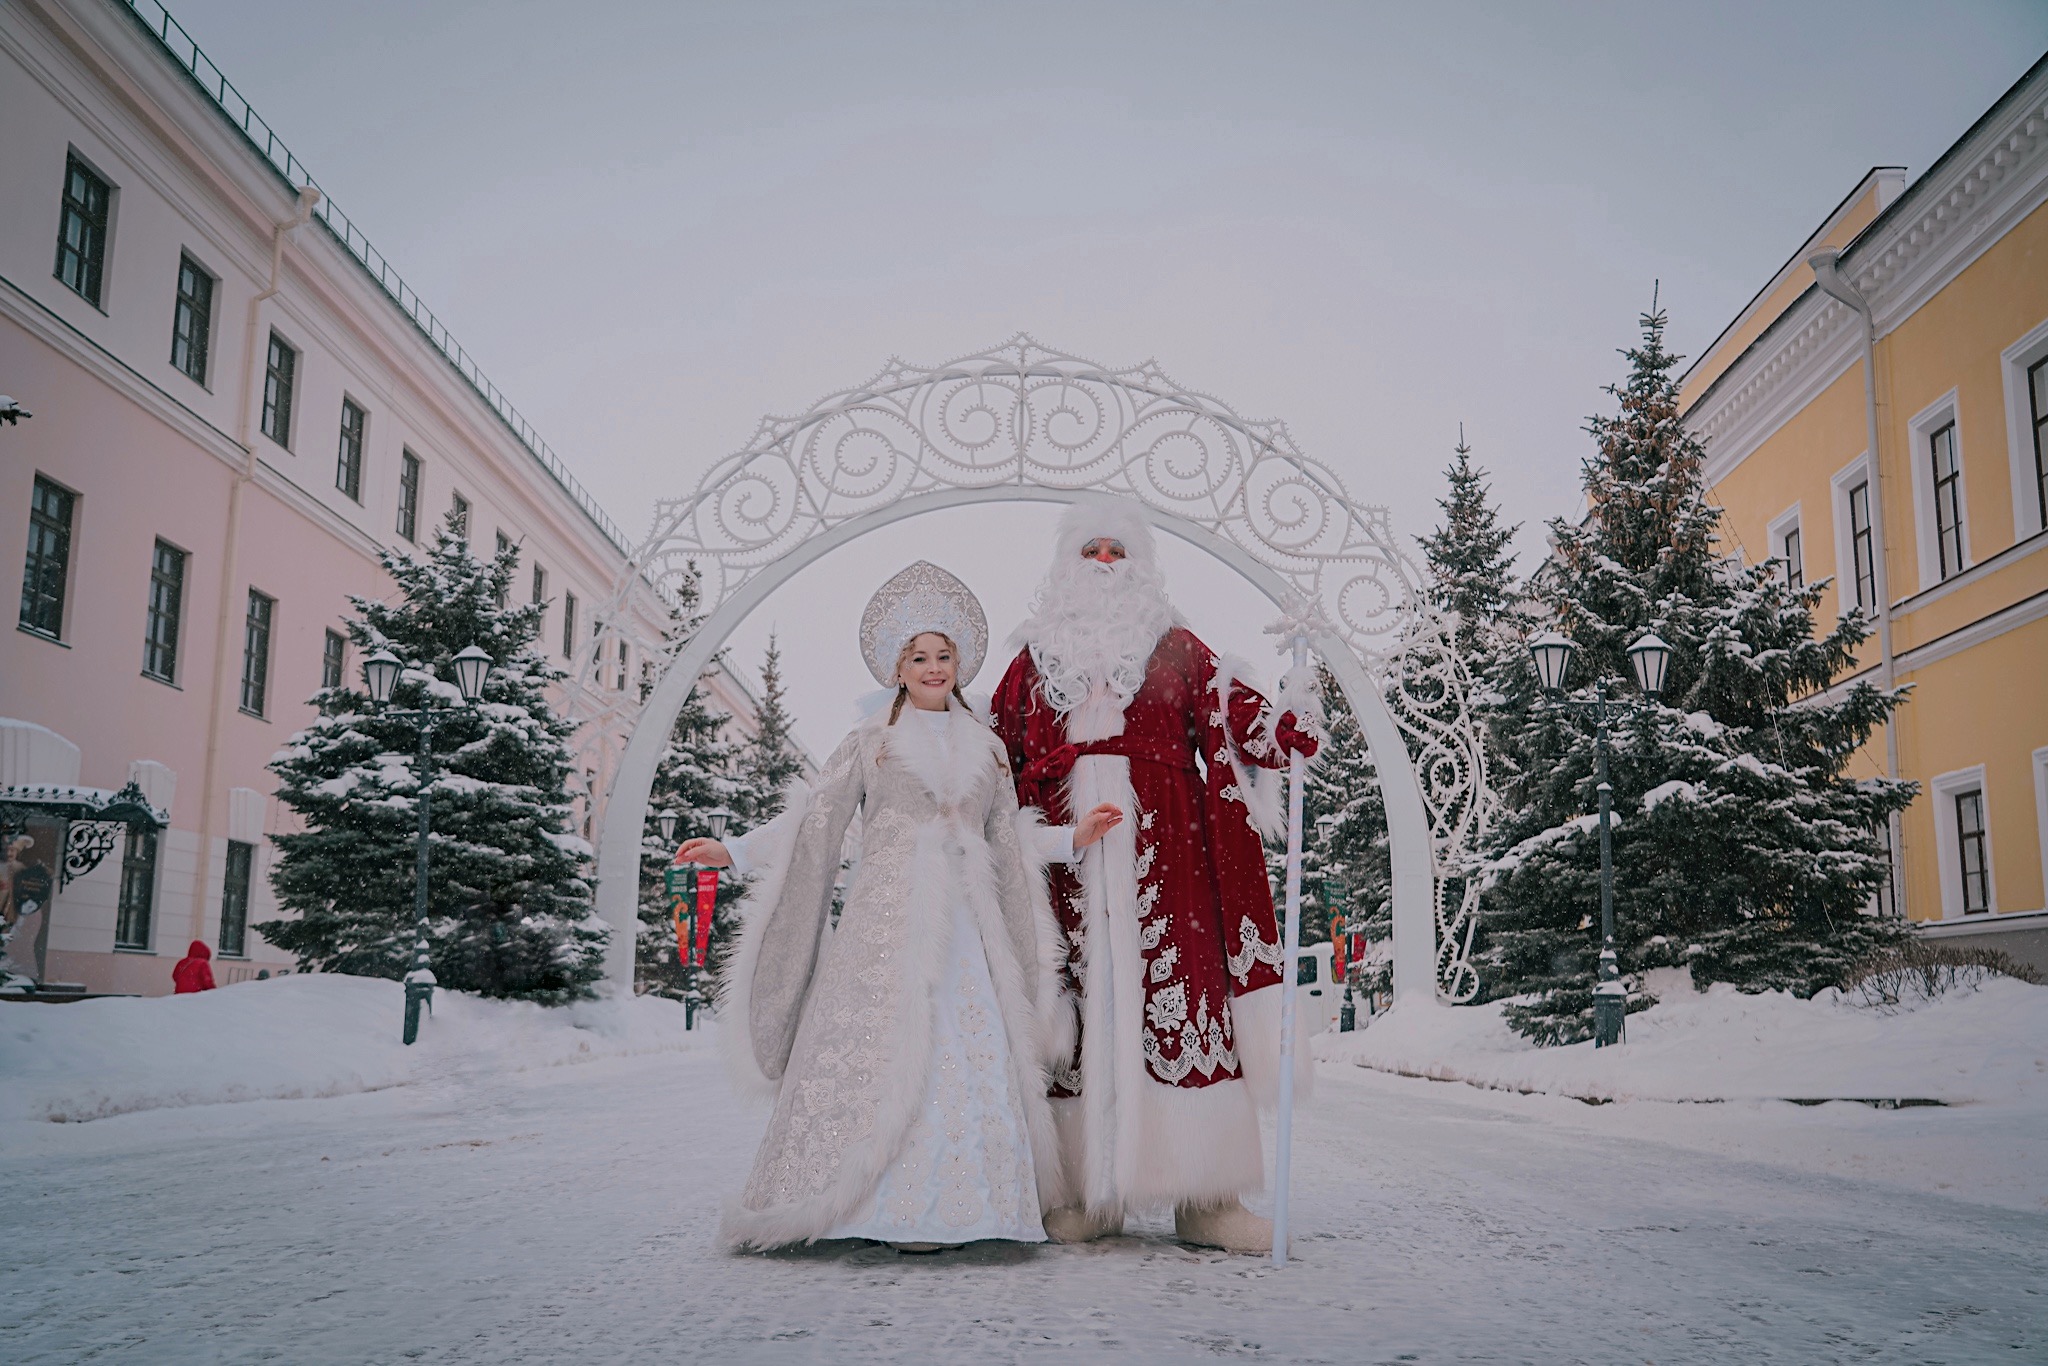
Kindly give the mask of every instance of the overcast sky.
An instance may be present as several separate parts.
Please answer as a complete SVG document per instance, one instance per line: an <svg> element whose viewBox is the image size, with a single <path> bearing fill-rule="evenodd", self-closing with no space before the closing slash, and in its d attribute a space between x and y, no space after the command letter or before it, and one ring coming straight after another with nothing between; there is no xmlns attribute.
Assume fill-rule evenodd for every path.
<svg viewBox="0 0 2048 1366"><path fill-rule="evenodd" d="M830 4L522 3L517 0L170 0L179 19L630 533L750 435L763 412L790 413L869 376L891 355L932 364L1024 332L1115 367L1155 356L1170 374L1252 416L1285 418L1300 443L1411 534L1428 530L1460 421L1532 561L1545 519L1572 508L1584 433L1658 280L1678 351L1707 344L1873 163L1923 170L2048 47L2048 3L2037 0L1798 4ZM888 572L921 555L948 565L981 591L999 635L1015 624L1042 564L1053 513L1019 508L949 512L870 537L799 576L733 639L743 670L779 628L803 737L819 753L836 741L864 679L852 638L859 605ZM1201 634L1269 660L1260 602L1191 552L1170 556L1175 594Z"/></svg>

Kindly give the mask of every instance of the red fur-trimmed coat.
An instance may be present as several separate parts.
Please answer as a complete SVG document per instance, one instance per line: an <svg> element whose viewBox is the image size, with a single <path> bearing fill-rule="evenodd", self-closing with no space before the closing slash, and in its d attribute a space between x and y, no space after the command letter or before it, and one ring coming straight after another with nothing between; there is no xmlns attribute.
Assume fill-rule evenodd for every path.
<svg viewBox="0 0 2048 1366"><path fill-rule="evenodd" d="M1134 860L1141 980L1128 985L1143 992L1141 1053L1149 1079L1176 1088L1203 1088L1242 1076L1232 1000L1280 983L1281 945L1261 842L1251 820L1250 768L1279 768L1282 759L1272 740L1273 717L1265 698L1236 678L1192 632L1176 625L1155 645L1142 687L1122 710L1119 736L1073 746L1069 730L1117 731L1114 718L1078 722L1088 704L1063 719L1046 700L1028 648L1015 658L992 700L992 722L1008 753L1021 807L1037 807L1053 826L1072 823L1073 763L1084 755L1114 755L1129 759L1129 842L1105 840L1099 857ZM1075 865L1054 865L1049 872L1052 905L1068 941L1068 972L1075 987L1085 992L1087 922L1084 887ZM1053 1096L1076 1096L1082 1089L1084 1039L1077 1039L1072 1064L1057 1073Z"/></svg>

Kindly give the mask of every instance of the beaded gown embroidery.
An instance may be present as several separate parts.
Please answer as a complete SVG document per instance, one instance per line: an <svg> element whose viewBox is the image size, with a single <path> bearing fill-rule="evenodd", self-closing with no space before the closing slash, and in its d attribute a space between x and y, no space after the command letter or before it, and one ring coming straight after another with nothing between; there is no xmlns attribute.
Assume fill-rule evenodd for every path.
<svg viewBox="0 0 2048 1366"><path fill-rule="evenodd" d="M958 1243L989 1238L1045 1242L1031 1154L1011 1073L1009 1046L992 998L993 990L980 937L965 906L956 904L948 969L936 998L934 1053L922 1109L867 1207L827 1236L901 1242Z"/></svg>
<svg viewBox="0 0 2048 1366"><path fill-rule="evenodd" d="M825 1236L955 1244L986 1238L1044 1241L1041 1213L1058 1170L1043 1093L1047 1059L1034 1004L1055 990L1050 907L1033 907L1025 892L1042 876L1021 845L1011 786L992 735L969 715L906 708L896 728L863 727L828 761L806 806L731 845L740 865L766 869L762 906L747 910L749 935L760 921L761 955L736 967L746 995L731 1002L728 1028L749 1030L753 1055L779 1083L774 1113L738 1207L728 1211L726 1237L739 1246L768 1247ZM827 930L819 917L840 837L855 805L861 812L860 861L837 929Z"/></svg>

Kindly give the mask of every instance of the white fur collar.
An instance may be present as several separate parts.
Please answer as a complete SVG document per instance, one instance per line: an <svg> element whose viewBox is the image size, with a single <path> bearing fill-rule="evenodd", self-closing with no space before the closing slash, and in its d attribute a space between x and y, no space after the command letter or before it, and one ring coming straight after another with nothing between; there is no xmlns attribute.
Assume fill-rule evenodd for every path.
<svg viewBox="0 0 2048 1366"><path fill-rule="evenodd" d="M936 727L913 715L908 705L894 727L889 725L886 707L866 724L874 738L872 752L878 764L897 763L913 774L940 805L954 805L970 796L983 773L1000 759L992 731L956 700L951 700L945 718L943 740Z"/></svg>

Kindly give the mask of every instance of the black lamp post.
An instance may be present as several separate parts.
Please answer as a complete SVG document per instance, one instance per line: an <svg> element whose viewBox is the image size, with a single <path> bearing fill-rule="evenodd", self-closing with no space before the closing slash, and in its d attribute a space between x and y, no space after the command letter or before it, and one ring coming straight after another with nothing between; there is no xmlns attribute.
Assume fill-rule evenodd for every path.
<svg viewBox="0 0 2048 1366"><path fill-rule="evenodd" d="M703 814L712 839L724 842L735 813L723 807L713 807ZM692 1027L695 1011L702 1003L699 981L702 965L695 963L693 953L693 961L690 969L687 988L688 996L686 1019L686 1028ZM712 906L701 913L715 917L716 890L718 874L715 868L712 872Z"/></svg>
<svg viewBox="0 0 2048 1366"><path fill-rule="evenodd" d="M709 925L697 923L697 918L715 916L717 870L701 869L696 876L696 908L692 920L693 933L686 942L681 915L682 899L692 894L682 866L672 865L664 876L677 932L677 963L683 979L686 1030L694 1028L694 1016L702 1000L699 990L700 965L696 961L696 944L708 942ZM712 839L723 841L735 813L722 807L715 807L700 813ZM673 845L679 820L676 811L664 808L655 815L664 845ZM709 887L708 905L704 892Z"/></svg>
<svg viewBox="0 0 2048 1366"><path fill-rule="evenodd" d="M1321 850L1322 897L1327 916L1328 933L1333 945L1338 934L1346 935L1347 961L1356 947L1350 943L1348 922L1340 903L1339 887L1343 866L1332 859L1339 818L1332 812L1316 817L1318 842ZM1340 990L1338 1032L1351 1032L1355 1026L1355 1006L1351 984L1353 973L1348 960L1341 979L1337 984Z"/></svg>
<svg viewBox="0 0 2048 1366"><path fill-rule="evenodd" d="M1626 989L1619 977L1613 905L1608 730L1611 709L1623 705L1609 698L1605 678L1596 678L1591 702L1564 699L1563 689L1577 645L1553 630L1528 642L1542 688L1556 704L1591 714L1596 724L1601 874L1600 904L1602 943L1594 1002L1595 1047L1605 1047L1621 1042L1626 1015ZM1642 695L1653 698L1662 694L1672 648L1653 633L1647 632L1626 650Z"/></svg>
<svg viewBox="0 0 2048 1366"><path fill-rule="evenodd" d="M414 721L417 737L418 820L415 901L416 941L414 963L405 976L405 1007L403 1041L408 1046L416 1042L421 1006L429 1006L436 980L430 966L427 932L430 818L430 788L434 775L431 741L438 712L424 709L387 709L387 705L403 672L403 663L387 649L379 649L363 661L364 676L371 700L385 719ZM479 700L493 660L474 643L456 654L451 663L464 704L472 706Z"/></svg>

